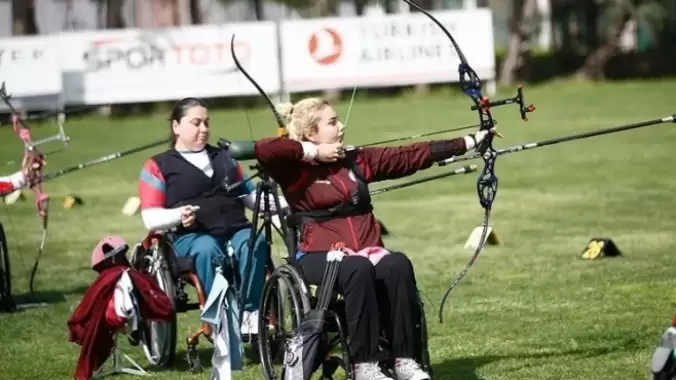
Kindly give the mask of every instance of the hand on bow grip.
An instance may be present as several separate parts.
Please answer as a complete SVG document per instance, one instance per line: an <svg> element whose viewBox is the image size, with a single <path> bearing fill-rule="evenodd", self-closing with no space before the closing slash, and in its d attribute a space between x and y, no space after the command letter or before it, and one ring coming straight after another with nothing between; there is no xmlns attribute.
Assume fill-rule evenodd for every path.
<svg viewBox="0 0 676 380"><path fill-rule="evenodd" d="M31 188L35 186L41 182L41 177L43 169L46 164L43 154L36 150L32 149L25 152L24 157L22 161L22 172L24 175L27 185Z"/></svg>
<svg viewBox="0 0 676 380"><path fill-rule="evenodd" d="M515 103L519 105L520 116L523 121L528 121L527 113L536 111L535 105L531 104L526 106L525 103L523 93L523 85L519 85L517 88L517 95L513 97L499 100L491 101L488 97L483 97L480 101L480 107L483 109L488 109L492 107L502 106ZM471 106L471 110L477 110L478 106L476 105Z"/></svg>
<svg viewBox="0 0 676 380"><path fill-rule="evenodd" d="M481 130L475 133L469 135L474 139L475 143L475 146L480 146L489 134L490 135L496 136L500 138L504 137L498 132L496 127L494 127L489 130Z"/></svg>

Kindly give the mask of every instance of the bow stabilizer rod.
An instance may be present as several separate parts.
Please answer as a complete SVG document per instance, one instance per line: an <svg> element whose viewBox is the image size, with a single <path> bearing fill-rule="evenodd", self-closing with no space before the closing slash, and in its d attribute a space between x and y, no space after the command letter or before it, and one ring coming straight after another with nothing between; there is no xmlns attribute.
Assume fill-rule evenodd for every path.
<svg viewBox="0 0 676 380"><path fill-rule="evenodd" d="M676 123L676 113L669 116L661 118L648 120L619 126L581 133L529 143L511 146L497 150L495 155L503 155L547 146L599 136L611 134L640 128L668 123ZM452 163L471 160L481 158L481 154L473 154L468 156L452 157L446 160L437 162L438 166L444 166Z"/></svg>
<svg viewBox="0 0 676 380"><path fill-rule="evenodd" d="M163 139L141 146L124 151L113 153L94 159L75 165L53 172L43 175L42 182L48 181L69 173L82 169L101 164L129 155L149 149L168 143L170 139Z"/></svg>

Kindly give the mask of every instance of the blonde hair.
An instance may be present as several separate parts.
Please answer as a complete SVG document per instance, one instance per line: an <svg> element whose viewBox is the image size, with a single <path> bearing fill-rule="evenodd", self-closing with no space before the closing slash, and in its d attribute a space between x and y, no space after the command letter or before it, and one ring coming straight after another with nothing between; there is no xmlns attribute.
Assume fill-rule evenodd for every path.
<svg viewBox="0 0 676 380"><path fill-rule="evenodd" d="M290 139L298 141L303 141L307 140L307 136L316 128L320 118L318 112L326 106L331 104L325 99L314 97L310 97L297 102L294 104L290 102L279 104L276 109L286 127L286 131Z"/></svg>

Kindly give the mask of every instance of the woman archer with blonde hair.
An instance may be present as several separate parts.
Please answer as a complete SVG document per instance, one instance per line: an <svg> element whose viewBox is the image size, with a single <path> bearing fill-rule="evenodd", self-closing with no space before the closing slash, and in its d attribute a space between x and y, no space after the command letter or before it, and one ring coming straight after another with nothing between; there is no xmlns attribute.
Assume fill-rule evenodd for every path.
<svg viewBox="0 0 676 380"><path fill-rule="evenodd" d="M321 284L329 250L337 244L343 246L348 256L341 261L336 286L345 297L345 307L350 354L355 365L355 380L390 380L378 367L377 356L380 331L384 331L391 346L391 353L394 359L393 371L397 380L424 380L430 378L414 359L416 339L414 334L415 324L420 320L416 279L411 261L403 253L387 250L383 244L380 227L374 216L368 188L369 183L405 177L432 166L436 162L464 153L480 144L491 131L482 131L460 138L422 142L396 147L365 147L346 150L343 144L345 129L335 110L328 101L320 98L307 98L298 102L278 105L277 110L285 124L287 136L263 139L256 142L255 155L262 167L281 187L299 225L299 243L297 248L296 263L308 283L317 285Z"/></svg>

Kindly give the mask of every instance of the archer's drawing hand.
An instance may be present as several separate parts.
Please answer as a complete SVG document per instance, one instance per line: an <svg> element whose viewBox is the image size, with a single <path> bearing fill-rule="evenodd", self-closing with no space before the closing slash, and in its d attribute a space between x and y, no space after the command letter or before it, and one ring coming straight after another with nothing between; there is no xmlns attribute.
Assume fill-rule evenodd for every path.
<svg viewBox="0 0 676 380"><path fill-rule="evenodd" d="M340 143L324 144L319 144L317 147L317 153L316 160L318 161L327 163L336 162L337 160L345 157L345 153L344 149L343 144L339 142Z"/></svg>
<svg viewBox="0 0 676 380"><path fill-rule="evenodd" d="M199 208L198 206L197 206L187 205L181 207L181 222L183 226L187 228L193 226L196 220L195 213Z"/></svg>

